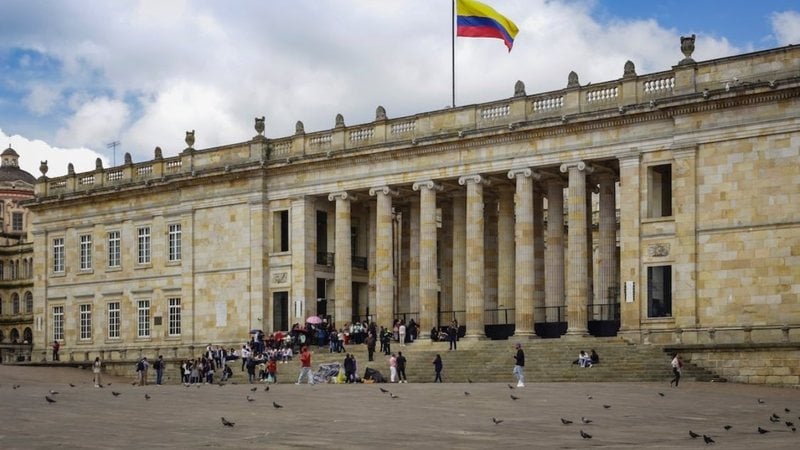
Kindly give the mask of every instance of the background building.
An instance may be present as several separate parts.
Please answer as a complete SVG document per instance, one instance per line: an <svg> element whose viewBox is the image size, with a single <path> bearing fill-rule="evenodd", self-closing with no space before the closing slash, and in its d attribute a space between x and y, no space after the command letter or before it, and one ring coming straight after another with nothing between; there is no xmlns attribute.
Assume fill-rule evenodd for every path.
<svg viewBox="0 0 800 450"><path fill-rule="evenodd" d="M34 213L35 345L43 351L52 339L63 341L73 359L122 358L148 350L178 356L210 342L232 346L246 339L251 329L284 330L312 315L325 315L339 326L357 319L388 325L398 318L418 321L424 333L456 318L469 338L504 335L574 339L616 335L637 343L719 346L729 343L796 342L800 318L800 208L800 105L800 47L792 46L703 62L691 60L694 38L683 38L684 59L667 71L639 76L628 60L619 79L583 86L573 71L564 90L528 95L520 81L508 99L391 119L380 106L372 123L348 126L339 114L332 129L307 134L299 121L294 136L268 140L263 119L255 119L257 135L248 141L210 149L194 149L194 131L186 134L186 148L176 157L163 158L158 147L152 160L107 168L50 179L43 174L28 206Z"/></svg>

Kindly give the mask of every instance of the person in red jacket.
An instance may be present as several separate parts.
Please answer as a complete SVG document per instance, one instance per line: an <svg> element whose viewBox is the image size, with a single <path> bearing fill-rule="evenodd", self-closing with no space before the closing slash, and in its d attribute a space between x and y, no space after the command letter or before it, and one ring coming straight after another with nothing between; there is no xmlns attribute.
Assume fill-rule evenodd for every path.
<svg viewBox="0 0 800 450"><path fill-rule="evenodd" d="M296 384L300 384L304 376L307 377L308 383L309 384L313 385L314 383L313 377L311 369L311 353L305 345L301 351L300 358L301 366L301 370L297 380Z"/></svg>

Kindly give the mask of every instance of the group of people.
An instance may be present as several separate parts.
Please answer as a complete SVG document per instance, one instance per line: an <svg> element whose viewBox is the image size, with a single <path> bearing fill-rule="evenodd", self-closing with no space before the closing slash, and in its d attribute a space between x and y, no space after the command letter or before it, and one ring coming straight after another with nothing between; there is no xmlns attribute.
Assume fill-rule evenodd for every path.
<svg viewBox="0 0 800 450"><path fill-rule="evenodd" d="M600 364L600 358L598 354L595 349L591 349L589 354L583 350L580 350L578 357L573 363L578 365L583 368L591 368L595 364Z"/></svg>

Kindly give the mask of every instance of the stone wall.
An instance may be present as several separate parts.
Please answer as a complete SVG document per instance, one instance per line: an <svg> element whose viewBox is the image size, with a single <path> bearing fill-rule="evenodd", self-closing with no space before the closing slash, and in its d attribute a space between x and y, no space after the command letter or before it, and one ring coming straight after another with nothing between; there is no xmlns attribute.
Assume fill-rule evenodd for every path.
<svg viewBox="0 0 800 450"><path fill-rule="evenodd" d="M780 386L800 386L800 344L754 344L748 345L689 346L666 347L666 351L670 352L675 351L680 353L686 361L711 371L730 382L754 384L764 384Z"/></svg>

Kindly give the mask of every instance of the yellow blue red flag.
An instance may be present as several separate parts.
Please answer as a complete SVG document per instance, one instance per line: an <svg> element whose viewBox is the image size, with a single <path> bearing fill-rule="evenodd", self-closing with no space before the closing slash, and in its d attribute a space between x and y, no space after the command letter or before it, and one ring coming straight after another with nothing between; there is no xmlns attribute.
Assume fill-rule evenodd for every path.
<svg viewBox="0 0 800 450"><path fill-rule="evenodd" d="M512 48L515 37L519 31L517 26L510 20L487 5L474 0L457 0L457 36L464 37L482 37L502 39L510 52Z"/></svg>

